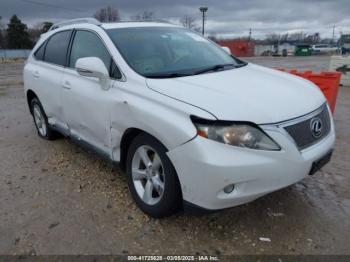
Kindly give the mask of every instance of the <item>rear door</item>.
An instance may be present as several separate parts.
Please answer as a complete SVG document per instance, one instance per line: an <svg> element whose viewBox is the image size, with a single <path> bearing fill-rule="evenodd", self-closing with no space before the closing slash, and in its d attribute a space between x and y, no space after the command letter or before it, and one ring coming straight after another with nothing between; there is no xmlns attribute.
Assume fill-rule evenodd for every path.
<svg viewBox="0 0 350 262"><path fill-rule="evenodd" d="M121 74L117 67L104 43L97 33L87 30L77 30L74 35L71 47L68 65L64 76L63 83L65 87L63 94L64 108L64 117L69 128L71 135L79 140L83 140L93 146L101 152L110 155L111 136L110 123L110 109L112 101L111 94L112 89L106 90L102 89L99 79L90 77L85 77L78 74L75 67L76 62L79 58L90 57L96 57L102 60L110 74L111 79L110 86L113 87L115 79L121 78Z"/></svg>
<svg viewBox="0 0 350 262"><path fill-rule="evenodd" d="M33 61L29 76L32 80L31 85L35 88L47 116L50 124L60 127L64 127L63 112L62 101L61 101L63 77L65 70L66 61L68 48L72 30L68 30L66 31L61 31L53 35L40 46L34 55L35 61Z"/></svg>

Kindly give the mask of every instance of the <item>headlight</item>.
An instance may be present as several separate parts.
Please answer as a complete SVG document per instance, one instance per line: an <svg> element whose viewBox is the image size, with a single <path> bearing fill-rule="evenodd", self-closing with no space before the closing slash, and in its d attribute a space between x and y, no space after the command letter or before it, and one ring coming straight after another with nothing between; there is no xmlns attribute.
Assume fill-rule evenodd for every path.
<svg viewBox="0 0 350 262"><path fill-rule="evenodd" d="M198 135L215 141L234 146L260 150L265 150L276 151L281 150L280 146L262 130L256 125L252 123L244 122L215 121L202 119L192 116L191 118L197 130Z"/></svg>

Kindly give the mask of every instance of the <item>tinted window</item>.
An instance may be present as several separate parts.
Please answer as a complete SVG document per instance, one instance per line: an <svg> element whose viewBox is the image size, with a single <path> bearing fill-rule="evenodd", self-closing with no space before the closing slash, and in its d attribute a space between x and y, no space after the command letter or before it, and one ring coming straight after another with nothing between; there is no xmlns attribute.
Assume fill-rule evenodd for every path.
<svg viewBox="0 0 350 262"><path fill-rule="evenodd" d="M37 50L34 54L35 58L38 60L43 60L44 55L45 47L46 42L42 44Z"/></svg>
<svg viewBox="0 0 350 262"><path fill-rule="evenodd" d="M110 77L115 79L119 79L122 78L121 72L119 70L117 66L113 60L112 58L111 60L110 73Z"/></svg>
<svg viewBox="0 0 350 262"><path fill-rule="evenodd" d="M47 46L46 44L45 55L44 60L47 62L53 63L58 65L65 66L66 60L66 56L70 38L71 32L72 31L64 31L56 34L51 37L48 41Z"/></svg>
<svg viewBox="0 0 350 262"><path fill-rule="evenodd" d="M105 65L110 74L110 77L117 78L115 79L121 78L121 74L111 56L107 50L105 46L99 37L95 34L91 32L87 31L77 31L75 35L72 47L70 59L69 63L69 67L75 68L76 61L80 58L89 57L97 57L101 59Z"/></svg>

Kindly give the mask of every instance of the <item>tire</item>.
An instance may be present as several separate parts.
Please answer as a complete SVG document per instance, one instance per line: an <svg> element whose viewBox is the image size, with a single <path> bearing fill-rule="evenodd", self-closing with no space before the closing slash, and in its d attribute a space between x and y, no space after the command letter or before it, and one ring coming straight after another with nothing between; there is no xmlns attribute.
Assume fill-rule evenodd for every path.
<svg viewBox="0 0 350 262"><path fill-rule="evenodd" d="M159 218L172 215L180 210L182 203L182 197L180 184L174 167L166 154L167 150L161 143L151 136L146 134L140 134L132 141L128 150L126 162L126 169L128 185L132 196L139 208L145 213L154 218ZM146 166L145 161L150 165Z"/></svg>
<svg viewBox="0 0 350 262"><path fill-rule="evenodd" d="M38 135L42 138L48 140L53 140L60 136L59 135L58 133L51 129L48 123L47 117L40 102L37 98L33 98L30 103L31 107L31 111L36 129L37 129Z"/></svg>

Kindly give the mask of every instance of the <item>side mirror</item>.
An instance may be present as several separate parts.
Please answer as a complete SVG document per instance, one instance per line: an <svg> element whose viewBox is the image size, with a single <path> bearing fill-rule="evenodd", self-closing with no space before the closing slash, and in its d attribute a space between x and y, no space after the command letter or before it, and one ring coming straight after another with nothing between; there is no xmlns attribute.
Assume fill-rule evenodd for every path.
<svg viewBox="0 0 350 262"><path fill-rule="evenodd" d="M230 48L229 48L225 46L220 47L226 52L231 55L231 51Z"/></svg>
<svg viewBox="0 0 350 262"><path fill-rule="evenodd" d="M86 58L81 58L77 60L75 66L79 74L86 77L92 77L97 78L100 80L101 86L104 90L109 88L109 74L107 69L105 65L100 58L94 57L84 57Z"/></svg>

